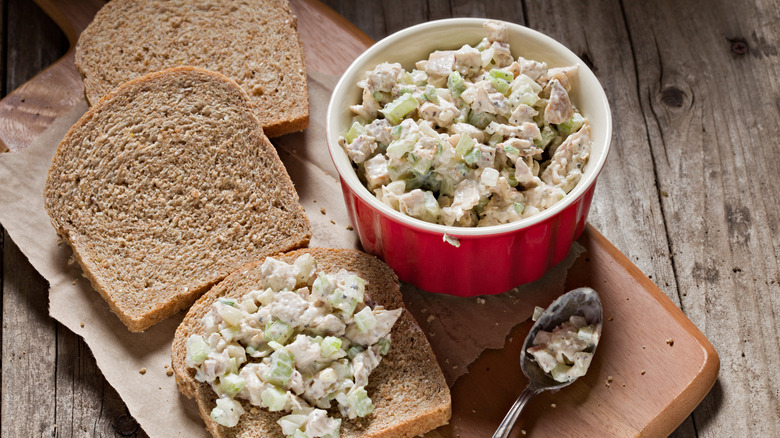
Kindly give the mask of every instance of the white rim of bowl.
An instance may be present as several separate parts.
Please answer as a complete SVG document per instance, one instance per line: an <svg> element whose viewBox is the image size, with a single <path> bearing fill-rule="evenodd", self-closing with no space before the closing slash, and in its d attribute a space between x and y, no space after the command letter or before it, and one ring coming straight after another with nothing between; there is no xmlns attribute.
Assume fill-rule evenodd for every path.
<svg viewBox="0 0 780 438"><path fill-rule="evenodd" d="M500 20L481 18L450 18L431 21L415 25L396 32L375 43L354 60L343 74L333 90L326 114L326 138L331 158L341 178L359 197L388 218L419 230L456 237L461 236L483 236L509 233L541 223L556 215L581 198L595 182L603 167L609 153L612 133L612 121L610 107L605 93L594 73L575 53L558 41L540 32L518 24ZM370 57L423 28L430 31L446 27L482 25L485 21L499 21L507 25L511 33L519 33L543 40L555 48L558 53L579 65L579 73L598 86L600 105L606 113L605 137L604 150L596 163L589 160L587 167L594 166L593 171L579 182L563 199L551 207L533 216L509 223L482 227L457 227L431 223L405 215L381 202L359 179L349 159L344 160L338 159L339 155L347 156L336 140L344 133L333 133L329 131L335 122L337 112L343 109L341 104L336 108L335 96L343 95L346 88L356 86L356 81L349 79L353 72ZM364 65L360 70L366 70Z"/></svg>

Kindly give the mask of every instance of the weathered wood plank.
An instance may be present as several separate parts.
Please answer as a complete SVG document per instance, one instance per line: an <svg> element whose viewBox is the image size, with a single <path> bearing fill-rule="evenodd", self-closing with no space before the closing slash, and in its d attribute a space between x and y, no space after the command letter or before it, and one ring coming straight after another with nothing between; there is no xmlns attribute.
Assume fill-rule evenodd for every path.
<svg viewBox="0 0 780 438"><path fill-rule="evenodd" d="M642 111L647 127L659 189L663 191L662 203L683 310L702 329L720 353L722 364L718 385L693 415L699 436L780 436L780 384L774 376L780 353L778 343L780 304L778 225L780 221L780 180L776 177L780 164L777 141L780 130L778 123L778 56L780 8L776 2L757 2L751 7L725 2L701 4L666 2L652 4L631 3L625 6L629 32L641 70L637 72Z"/></svg>
<svg viewBox="0 0 780 438"><path fill-rule="evenodd" d="M14 273L3 277L2 328L2 418L0 435L4 437L55 435L56 430L55 422L56 408L56 384L54 379L56 368L56 325L47 312L47 284L28 262L4 231L3 260L3 274ZM4 7L6 14L3 21L6 35L4 59L6 63L4 89L12 90L62 54L57 45L56 28L41 11L28 3L10 0Z"/></svg>
<svg viewBox="0 0 780 438"><path fill-rule="evenodd" d="M48 286L3 230L2 373L2 420L0 427L0 436L7 437L40 436L146 436L140 429L113 388L108 385L96 365L94 359L82 339L51 319L48 314ZM14 90L47 66L61 57L68 47L68 41L55 24L34 3L22 0L9 0L2 22L7 28L7 50L2 57L7 68L3 88L4 92Z"/></svg>

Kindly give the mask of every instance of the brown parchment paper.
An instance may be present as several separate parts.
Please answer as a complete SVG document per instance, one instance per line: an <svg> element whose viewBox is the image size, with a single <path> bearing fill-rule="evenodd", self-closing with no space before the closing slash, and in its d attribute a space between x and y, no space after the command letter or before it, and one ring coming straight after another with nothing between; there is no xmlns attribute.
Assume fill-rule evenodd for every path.
<svg viewBox="0 0 780 438"><path fill-rule="evenodd" d="M61 242L51 225L43 204L43 190L48 169L59 142L68 130L88 108L83 100L70 112L56 120L50 128L23 151L0 153L0 222L31 263L50 284L49 314L85 340L107 380L118 392L143 429L152 437L208 436L194 402L179 394L173 377L166 374L170 363L170 347L175 329L183 317L183 313L168 319L139 334L130 333L82 276L79 266L73 262L70 248ZM576 244L568 258L539 281L501 295L465 299L427 293L408 285L402 286L405 302L427 334L450 386L486 348L501 348L513 326L530 318L534 305L547 305L540 299L563 291L566 271L583 249ZM356 233L348 229L349 222L335 170L330 159L325 141L325 111L336 77L311 74L309 78L310 106L310 127L304 132L273 140L292 179L314 230L310 246L360 248Z"/></svg>

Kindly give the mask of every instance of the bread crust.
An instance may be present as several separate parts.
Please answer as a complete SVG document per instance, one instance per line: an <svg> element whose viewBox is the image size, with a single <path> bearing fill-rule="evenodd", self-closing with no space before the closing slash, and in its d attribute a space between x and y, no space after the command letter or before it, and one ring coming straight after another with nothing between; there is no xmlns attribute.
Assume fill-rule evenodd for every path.
<svg viewBox="0 0 780 438"><path fill-rule="evenodd" d="M397 276L389 267L376 258L359 251L344 249L306 248L279 255L273 257L290 263L303 254L311 254L317 262L319 271L334 272L343 268L359 275L367 281L366 292L368 302L372 305L382 305L389 309L404 308L402 315L396 323L391 333L392 344L391 349L371 375L367 390L375 405L375 412L366 418L342 421L341 437L368 437L381 438L418 436L447 423L451 414L451 398L444 377L424 334L408 311L404 307ZM186 341L189 336L203 331L201 320L219 297L239 297L259 286L260 266L264 260L259 260L240 269L215 286L192 306L176 332L172 348L172 365L180 391L197 402L200 414L213 437L284 437L276 422L284 413L272 413L241 400L246 413L236 428L226 428L215 423L209 415L215 405L216 395L207 383L199 383L194 378L194 370L186 366Z"/></svg>
<svg viewBox="0 0 780 438"><path fill-rule="evenodd" d="M304 50L297 28L297 20L287 0L248 0L240 3L212 0L115 0L106 4L82 33L76 46L75 64L84 81L86 100L92 105L122 83L148 73L178 66L195 66L222 73L232 78L245 90L256 105L257 116L269 138L305 129L308 125L309 112Z"/></svg>
<svg viewBox="0 0 780 438"><path fill-rule="evenodd" d="M232 80L221 74L194 67L177 67L129 81L102 98L68 131L54 156L45 187L44 202L56 231L71 247L87 278L129 330L137 333L191 305L204 292L239 266L259 257L306 246L312 231L291 181L276 152L264 134L246 93Z"/></svg>

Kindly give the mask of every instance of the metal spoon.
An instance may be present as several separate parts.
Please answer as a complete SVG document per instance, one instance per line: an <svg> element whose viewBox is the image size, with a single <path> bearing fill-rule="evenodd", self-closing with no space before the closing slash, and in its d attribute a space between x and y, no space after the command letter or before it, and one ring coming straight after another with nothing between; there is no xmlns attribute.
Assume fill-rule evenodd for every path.
<svg viewBox="0 0 780 438"><path fill-rule="evenodd" d="M543 371L527 352L539 330L551 331L555 327L568 320L571 315L578 315L583 316L589 325L596 325L599 338L601 334L602 318L602 307L598 294L591 288L583 287L567 292L554 301L541 315L532 327L523 344L520 362L522 371L529 380L528 384L510 409L494 434L493 438L507 438L523 408L532 397L541 392L548 390L556 391L573 383L577 379L564 383L557 382ZM596 352L594 346L592 352Z"/></svg>

